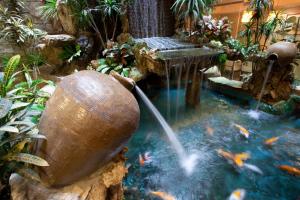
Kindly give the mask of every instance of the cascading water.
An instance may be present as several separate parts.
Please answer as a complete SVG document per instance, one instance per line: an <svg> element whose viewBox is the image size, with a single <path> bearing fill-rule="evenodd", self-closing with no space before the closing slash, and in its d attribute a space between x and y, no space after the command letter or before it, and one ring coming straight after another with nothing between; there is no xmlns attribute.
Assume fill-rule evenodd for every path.
<svg viewBox="0 0 300 200"><path fill-rule="evenodd" d="M255 119L259 119L260 116L259 109L263 95L264 95L266 85L269 78L270 73L271 73L274 62L273 60L270 60L270 62L268 66L266 74L262 87L262 89L259 95L258 102L256 106L255 110L251 110L248 112L249 116Z"/></svg>
<svg viewBox="0 0 300 200"><path fill-rule="evenodd" d="M166 103L167 111L167 119L170 119L170 114L171 110L170 105L170 78L169 67L169 63L167 60L165 63L166 82L167 84L167 99Z"/></svg>
<svg viewBox="0 0 300 200"><path fill-rule="evenodd" d="M137 93L141 98L145 104L153 114L156 118L162 127L179 158L180 164L181 166L185 171L187 175L191 175L195 166L197 165L197 161L199 157L197 154L193 154L189 155L187 153L180 142L179 141L171 127L169 125L164 118L152 103L144 93L138 86L134 87L136 88Z"/></svg>
<svg viewBox="0 0 300 200"><path fill-rule="evenodd" d="M176 117L175 119L177 123L178 120L179 104L180 93L179 93L181 86L182 73L183 69L184 66L179 65L178 67L177 65L177 69L179 66L179 74L177 76L177 88L176 103Z"/></svg>
<svg viewBox="0 0 300 200"><path fill-rule="evenodd" d="M128 12L130 32L135 38L140 38L160 36L170 36L174 34L174 28L175 20L170 8L172 5L172 0L163 0L165 1L157 0L133 0L129 6L129 12Z"/></svg>

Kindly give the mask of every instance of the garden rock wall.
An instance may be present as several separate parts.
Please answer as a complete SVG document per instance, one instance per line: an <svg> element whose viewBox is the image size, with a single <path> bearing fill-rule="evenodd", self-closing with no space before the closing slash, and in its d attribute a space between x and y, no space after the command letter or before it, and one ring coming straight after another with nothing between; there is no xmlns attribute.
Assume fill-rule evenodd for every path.
<svg viewBox="0 0 300 200"><path fill-rule="evenodd" d="M41 19L38 8L44 4L39 0L26 0L24 1L25 7L24 5L25 9L24 12L31 18L36 27L46 31L50 34L55 32L59 32L61 30L60 25L50 22L44 21L46 20ZM17 46L13 43L11 43L1 38L0 43L0 57L6 55L10 55L14 54L18 50Z"/></svg>

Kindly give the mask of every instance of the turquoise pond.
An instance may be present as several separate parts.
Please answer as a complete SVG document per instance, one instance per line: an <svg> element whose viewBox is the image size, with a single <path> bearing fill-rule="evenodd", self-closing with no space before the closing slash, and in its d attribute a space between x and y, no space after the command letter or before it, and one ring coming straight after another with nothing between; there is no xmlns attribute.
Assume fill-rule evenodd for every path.
<svg viewBox="0 0 300 200"><path fill-rule="evenodd" d="M187 177L179 165L178 158L159 124L140 100L141 117L140 126L128 144L129 150L127 156L128 173L124 183L126 189L125 200L156 199L148 193L157 190L166 192L174 196L178 200L225 200L234 189L241 188L246 190L246 200L300 200L300 177L296 177L286 173L277 168L280 164L290 165L300 168L300 123L298 117L280 117L262 113L260 120L251 119L247 114L251 107L255 107L255 102L249 103L228 98L208 90L202 91L200 106L195 109L187 109L184 104L184 90L170 89L170 103L171 111L168 120L167 113L167 90L152 91L147 94L153 102L165 117L175 131L184 148L189 152L197 153L200 159L192 175ZM236 169L224 159L218 156L216 150L220 148L234 153L247 152L251 154L251 158L245 162L258 166L264 172L263 176L246 169ZM248 140L244 139L233 125L234 123L242 125L249 130L250 136ZM151 163L140 166L138 156L148 151L153 159ZM271 147L267 147L263 144L264 140L276 136L280 136L279 141ZM207 134L207 127L213 128L213 134Z"/></svg>

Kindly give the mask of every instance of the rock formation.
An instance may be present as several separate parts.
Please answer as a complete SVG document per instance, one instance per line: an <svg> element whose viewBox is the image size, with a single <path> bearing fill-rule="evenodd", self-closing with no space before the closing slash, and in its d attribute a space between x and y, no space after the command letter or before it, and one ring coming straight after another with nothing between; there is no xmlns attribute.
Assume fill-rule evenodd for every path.
<svg viewBox="0 0 300 200"><path fill-rule="evenodd" d="M258 57L253 59L254 65L253 69L252 76L248 81L243 84L243 89L249 91L255 98L259 99L263 86L265 79L268 78L266 82L265 89L262 94L262 100L270 104L278 102L282 100L288 100L292 93L293 71L293 67L291 63L296 55L297 50L295 45L291 43L285 42L281 42L273 44L269 47L268 54L268 58L262 57ZM267 77L267 73L269 66L271 69L269 76Z"/></svg>

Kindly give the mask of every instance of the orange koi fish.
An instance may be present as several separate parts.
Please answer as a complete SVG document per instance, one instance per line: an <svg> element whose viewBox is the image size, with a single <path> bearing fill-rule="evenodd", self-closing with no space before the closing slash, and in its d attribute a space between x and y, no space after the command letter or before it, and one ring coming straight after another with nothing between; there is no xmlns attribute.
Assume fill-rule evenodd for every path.
<svg viewBox="0 0 300 200"><path fill-rule="evenodd" d="M248 130L240 125L236 124L233 125L240 130L240 134L244 136L244 137L248 139L250 134Z"/></svg>
<svg viewBox="0 0 300 200"><path fill-rule="evenodd" d="M235 189L229 197L228 200L243 200L245 198L246 194L246 190L242 189L236 189L236 191Z"/></svg>
<svg viewBox="0 0 300 200"><path fill-rule="evenodd" d="M163 200L175 200L177 199L173 196L164 192L160 191L151 191L150 194L157 197L161 198Z"/></svg>
<svg viewBox="0 0 300 200"><path fill-rule="evenodd" d="M206 127L206 132L211 136L213 136L214 132L214 129L212 128L208 125Z"/></svg>
<svg viewBox="0 0 300 200"><path fill-rule="evenodd" d="M264 144L270 146L272 145L279 140L279 137L274 137L270 138L264 141Z"/></svg>
<svg viewBox="0 0 300 200"><path fill-rule="evenodd" d="M230 161L236 166L240 168L246 168L257 173L262 174L263 174L262 170L257 167L257 166L246 163L244 162L250 158L250 154L246 153L232 154L234 153L227 152L221 149L220 149L216 151L218 152L218 154L223 157L229 161Z"/></svg>
<svg viewBox="0 0 300 200"><path fill-rule="evenodd" d="M236 165L239 167L243 167L244 163L244 161L245 161L250 158L250 155L248 153L232 154L231 152L227 152L221 149L217 150L218 154L226 159L231 161Z"/></svg>
<svg viewBox="0 0 300 200"><path fill-rule="evenodd" d="M145 165L145 161L142 155L140 153L139 155L139 162L140 166L144 166Z"/></svg>
<svg viewBox="0 0 300 200"><path fill-rule="evenodd" d="M298 168L286 165L280 165L278 168L289 173L289 174L297 176L300 176L300 169Z"/></svg>

